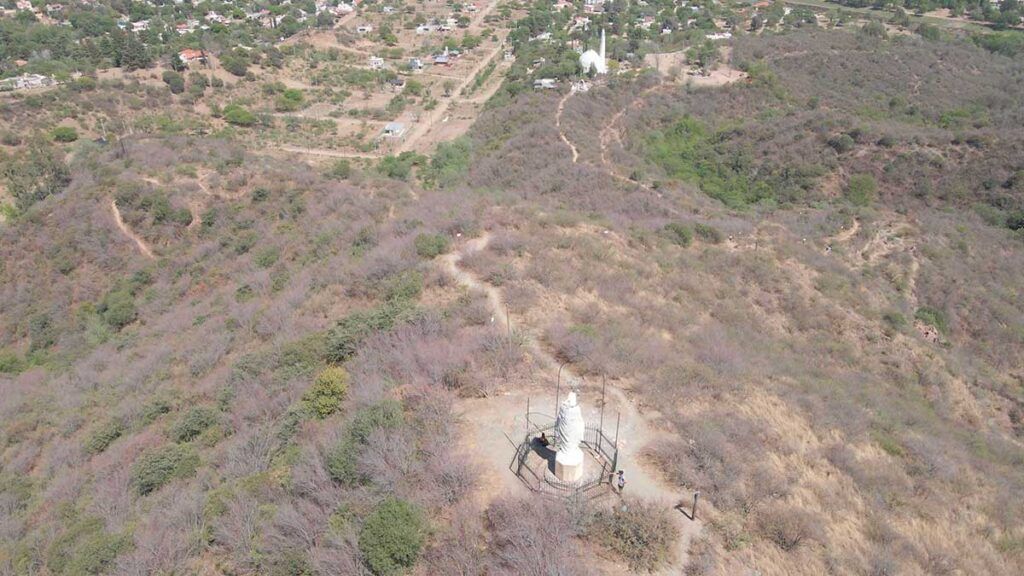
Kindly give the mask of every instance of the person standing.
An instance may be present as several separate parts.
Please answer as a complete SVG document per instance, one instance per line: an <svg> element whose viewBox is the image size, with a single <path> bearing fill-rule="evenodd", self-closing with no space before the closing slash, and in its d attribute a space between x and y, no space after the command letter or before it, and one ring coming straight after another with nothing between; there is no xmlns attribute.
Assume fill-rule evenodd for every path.
<svg viewBox="0 0 1024 576"><path fill-rule="evenodd" d="M626 484L626 481L624 477L624 471L619 470L617 474L617 483L618 493L620 496L623 494L624 488Z"/></svg>

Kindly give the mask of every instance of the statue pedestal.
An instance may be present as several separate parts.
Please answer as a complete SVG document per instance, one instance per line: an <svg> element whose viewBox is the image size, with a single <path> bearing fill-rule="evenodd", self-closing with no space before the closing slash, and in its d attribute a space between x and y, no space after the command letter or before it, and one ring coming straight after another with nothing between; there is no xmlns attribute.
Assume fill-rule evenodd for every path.
<svg viewBox="0 0 1024 576"><path fill-rule="evenodd" d="M583 455L582 451L578 449L570 451L558 451L555 460L555 475L560 481L567 482L577 482L583 477Z"/></svg>

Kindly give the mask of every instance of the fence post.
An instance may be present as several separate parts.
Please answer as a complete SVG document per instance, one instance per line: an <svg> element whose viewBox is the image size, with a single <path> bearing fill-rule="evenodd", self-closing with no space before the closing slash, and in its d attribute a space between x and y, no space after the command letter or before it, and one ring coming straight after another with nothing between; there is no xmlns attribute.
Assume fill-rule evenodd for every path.
<svg viewBox="0 0 1024 576"><path fill-rule="evenodd" d="M618 469L618 451L619 453L618 445L619 425L621 417L621 413L618 413L617 416L616 428L614 444L613 445L614 453L612 461L612 474Z"/></svg>
<svg viewBox="0 0 1024 576"><path fill-rule="evenodd" d="M693 498L693 503L691 511L691 520L695 520L696 516L696 511L698 500L700 493L699 491L695 491Z"/></svg>
<svg viewBox="0 0 1024 576"><path fill-rule="evenodd" d="M603 422L606 400L605 392L606 388L606 374L602 372L602 393L600 417L600 423L598 433L598 451L601 451L603 432Z"/></svg>

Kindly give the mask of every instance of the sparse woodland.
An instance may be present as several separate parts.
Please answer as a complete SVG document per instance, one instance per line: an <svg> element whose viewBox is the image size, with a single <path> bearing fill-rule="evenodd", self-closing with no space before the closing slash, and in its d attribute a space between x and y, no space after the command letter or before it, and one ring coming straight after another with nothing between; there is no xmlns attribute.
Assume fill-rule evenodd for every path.
<svg viewBox="0 0 1024 576"><path fill-rule="evenodd" d="M690 543L685 574L1020 574L1024 569L1024 85L1022 63L967 44L801 30L782 35L735 38L731 62L751 80L708 91L644 76L620 77L569 100L560 124L581 155L575 164L553 121L560 94L525 91L484 112L466 138L431 158L390 158L388 166L356 161L341 168L245 147L245 138L135 133L108 143L53 144L64 171L37 167L53 181L0 226L0 574L600 574L663 568L669 555L664 516L639 499L630 513L572 508L488 491L462 440L456 402L531 384L531 351L495 327L484 295L459 288L434 259L487 230L492 241L461 265L502 292L517 325L582 374L607 377L653 417L665 436L643 448L647 461L675 486L702 493L702 535ZM32 134L22 143L5 142L4 165L23 168ZM89 99L114 111L129 97L104 84ZM138 86L129 106L159 106L168 92ZM36 114L22 101L0 110L7 129ZM153 256L117 228L112 201L126 226Z"/></svg>

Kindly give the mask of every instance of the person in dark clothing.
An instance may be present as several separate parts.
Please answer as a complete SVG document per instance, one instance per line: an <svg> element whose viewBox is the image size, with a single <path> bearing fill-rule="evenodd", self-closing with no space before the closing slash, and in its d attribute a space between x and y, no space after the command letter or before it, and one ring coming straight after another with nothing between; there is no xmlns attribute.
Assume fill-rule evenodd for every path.
<svg viewBox="0 0 1024 576"><path fill-rule="evenodd" d="M545 433L542 432L542 433L538 439L537 437L537 441L541 446L545 447L549 447L550 446L550 442Z"/></svg>

